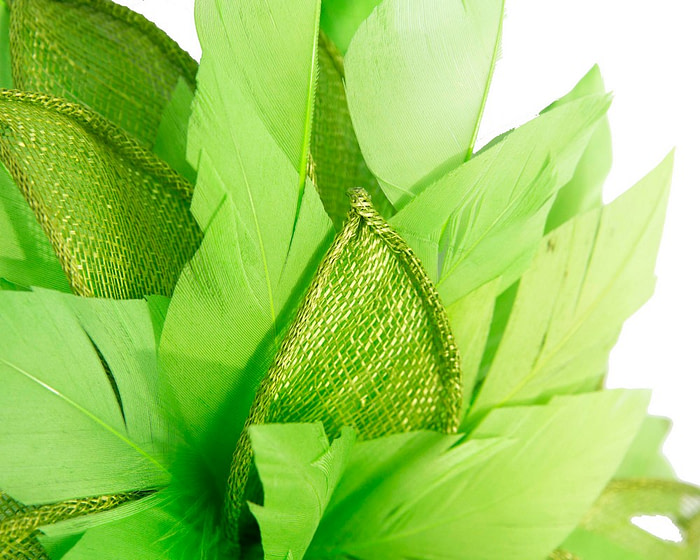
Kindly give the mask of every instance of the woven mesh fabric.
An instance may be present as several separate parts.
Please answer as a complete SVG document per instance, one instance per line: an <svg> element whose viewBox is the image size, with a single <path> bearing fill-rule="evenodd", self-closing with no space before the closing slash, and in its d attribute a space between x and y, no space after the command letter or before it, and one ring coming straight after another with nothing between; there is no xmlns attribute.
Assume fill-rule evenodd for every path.
<svg viewBox="0 0 700 560"><path fill-rule="evenodd" d="M580 527L588 531L603 535L609 540L645 557L668 560L697 560L700 549L700 488L672 480L650 479L640 478L616 480L611 482L591 509L580 523ZM683 543L676 543L662 540L654 537L629 522L636 515L660 515L669 517L681 531L683 535Z"/></svg>
<svg viewBox="0 0 700 560"><path fill-rule="evenodd" d="M139 139L150 148L154 143L163 112L180 76L194 89L197 64L164 33L142 16L108 0L13 0L10 4L10 37L15 87L22 90L46 93L88 106Z"/></svg>
<svg viewBox="0 0 700 560"><path fill-rule="evenodd" d="M295 319L256 395L247 424L322 421L329 437L336 437L343 426L354 426L361 440L406 431L428 429L444 432L457 432L462 390L458 352L443 308L437 293L414 254L372 207L364 191L353 191L348 220L322 261ZM229 489L227 514L235 535L252 459L251 443L245 429L234 453Z"/></svg>
<svg viewBox="0 0 700 560"><path fill-rule="evenodd" d="M192 186L168 166L106 120L81 106L50 96L3 90L0 94L0 157L33 210L59 258L73 290L77 295L116 298L137 298L150 294L170 295L182 268L199 245L201 233L188 209Z"/></svg>
<svg viewBox="0 0 700 560"><path fill-rule="evenodd" d="M344 73L342 56L328 38L321 32L319 39L318 57L319 71L316 92L313 129L311 140L311 149L314 181L325 208L339 231L350 208L347 192L353 188L362 187L371 195L374 206L381 215L389 217L394 210L383 193L376 180L365 164L352 124L348 108L343 82Z"/></svg>
<svg viewBox="0 0 700 560"><path fill-rule="evenodd" d="M0 490L0 560L48 560L48 557L37 539L33 534L33 531L19 539L15 538L11 539L4 534L3 527L6 523L11 522L16 516L25 514L30 509L17 502Z"/></svg>
<svg viewBox="0 0 700 560"><path fill-rule="evenodd" d="M87 498L76 500L68 500L60 503L35 506L25 506L19 503L6 494L0 491L0 559L4 560L15 559L47 559L48 557L36 537L37 531L39 527L88 514L96 513L109 510L130 501L143 497L144 493L138 492Z"/></svg>

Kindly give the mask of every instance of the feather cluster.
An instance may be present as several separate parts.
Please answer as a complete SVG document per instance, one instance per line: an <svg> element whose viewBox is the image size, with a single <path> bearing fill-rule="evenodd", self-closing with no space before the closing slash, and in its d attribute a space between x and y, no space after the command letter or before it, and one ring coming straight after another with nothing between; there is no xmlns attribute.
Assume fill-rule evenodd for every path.
<svg viewBox="0 0 700 560"><path fill-rule="evenodd" d="M650 297L672 168L672 155L613 203L603 206L600 192L611 163L610 131L605 115L610 102L597 67L535 118L476 150L476 139L500 48L504 0L196 0L196 20L203 53L199 66L150 21L108 0L0 0L0 426L0 559L56 559L475 560L696 560L700 551L700 490L678 481L660 451L669 423L647 415L647 392L603 389L608 357L625 320ZM631 522L639 515L664 515L679 527L680 543L656 538Z"/></svg>

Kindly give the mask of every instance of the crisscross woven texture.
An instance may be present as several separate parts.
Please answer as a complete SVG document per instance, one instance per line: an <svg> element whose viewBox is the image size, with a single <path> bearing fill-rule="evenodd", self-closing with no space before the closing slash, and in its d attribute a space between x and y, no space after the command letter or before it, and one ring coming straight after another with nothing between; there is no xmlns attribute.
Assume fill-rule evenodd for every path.
<svg viewBox="0 0 700 560"><path fill-rule="evenodd" d="M0 157L33 210L59 258L73 290L77 295L116 298L136 298L151 294L170 295L182 268L199 245L201 233L189 210L192 186L168 166L103 118L81 106L50 96L3 90L0 94Z"/></svg>
<svg viewBox="0 0 700 560"><path fill-rule="evenodd" d="M137 138L149 147L153 146L164 109L180 77L193 89L198 65L164 33L142 16L108 0L14 0L9 3L11 11L10 37L15 87L22 90L45 93L86 105Z"/></svg>
<svg viewBox="0 0 700 560"><path fill-rule="evenodd" d="M33 529L23 533L20 538L11 538L5 535L4 530L5 525L14 525L14 520L20 516L26 515L31 509L17 502L0 490L0 560L48 560L46 553L36 537L35 538Z"/></svg>
<svg viewBox="0 0 700 560"><path fill-rule="evenodd" d="M458 353L439 297L413 253L372 207L365 191L352 192L350 216L320 266L295 320L256 395L247 424L322 421L329 437L335 437L343 426L353 426L362 440L405 431L427 429L453 433L458 429L461 400L461 377ZM251 443L245 430L233 456L228 515L234 528L240 515L252 457Z"/></svg>
<svg viewBox="0 0 700 560"><path fill-rule="evenodd" d="M697 560L697 550L700 543L700 488L672 480L639 478L631 479L613 480L580 523L580 527L588 531L602 535L609 540L646 558L669 560ZM683 541L679 543L658 539L631 523L631 518L640 515L659 515L669 517L682 533Z"/></svg>
<svg viewBox="0 0 700 560"><path fill-rule="evenodd" d="M0 559L4 560L15 559L29 559L34 560L48 558L36 537L36 531L42 526L77 517L109 510L125 503L142 497L144 492L136 492L87 498L76 500L68 500L60 503L35 506L26 506L19 503L3 492L0 492Z"/></svg>
<svg viewBox="0 0 700 560"><path fill-rule="evenodd" d="M344 73L342 56L325 34L321 33L319 39L318 60L319 70L315 101L314 123L311 141L314 181L325 208L337 229L340 230L350 208L347 190L361 186L371 195L374 206L382 216L389 217L394 210L364 161L353 127L349 113L343 81Z"/></svg>

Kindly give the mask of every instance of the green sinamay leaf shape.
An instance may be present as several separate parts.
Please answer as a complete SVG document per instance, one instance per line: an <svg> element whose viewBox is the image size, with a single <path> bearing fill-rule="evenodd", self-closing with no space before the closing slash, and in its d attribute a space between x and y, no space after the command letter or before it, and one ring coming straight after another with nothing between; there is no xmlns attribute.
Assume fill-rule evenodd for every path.
<svg viewBox="0 0 700 560"><path fill-rule="evenodd" d="M0 394L0 487L14 498L26 504L47 503L88 496L96 496L158 487L168 482L169 474L164 462L162 448L139 421L144 415L134 417L134 430L126 423L116 395L89 334L93 327L83 327L70 306L69 296L50 293L0 292L1 317L0 370L3 390ZM144 390L141 386L124 382L118 387L122 403L143 401L144 397L130 393ZM107 349L114 378L121 380L132 373L120 371ZM153 333L149 352L154 353Z"/></svg>
<svg viewBox="0 0 700 560"><path fill-rule="evenodd" d="M40 527L62 521L100 512L112 510L121 505L140 498L145 494L137 492L72 500L68 500L54 504L45 504L37 506L23 506L5 494L0 491L0 558L23 558L23 556L5 556L1 555L12 553L18 555L21 551L29 558L36 558L28 555L40 545L36 539Z"/></svg>
<svg viewBox="0 0 700 560"><path fill-rule="evenodd" d="M344 73L342 57L335 47L325 35L321 32L318 52L319 70L311 146L313 175L315 184L325 208L337 229L340 230L349 210L349 199L346 192L354 188L363 188L369 193L378 212L388 218L394 211L376 180L367 167L360 150L349 114L343 81Z"/></svg>
<svg viewBox="0 0 700 560"><path fill-rule="evenodd" d="M437 287L444 302L448 305L489 281L502 276L501 288L505 289L526 270L540 242L553 196L571 177L594 127L607 110L610 101L607 96L586 96L542 115L513 131L504 138L431 185L389 221L416 252Z"/></svg>
<svg viewBox="0 0 700 560"><path fill-rule="evenodd" d="M674 480L663 480L647 478L634 478L612 481L598 499L591 509L583 518L577 530L561 545L582 558L612 558L624 560L695 560L700 553L700 489ZM675 542L656 537L634 524L631 519L638 516L662 516L671 520L680 533L681 541Z"/></svg>
<svg viewBox="0 0 700 560"><path fill-rule="evenodd" d="M266 560L276 560L288 558L303 558L335 489L348 462L355 440L355 433L349 428L342 429L339 437L330 444L321 424L272 424L250 427L250 435L255 458L255 465L264 489L264 507L250 503L250 508L258 523L262 537L262 544Z"/></svg>
<svg viewBox="0 0 700 560"><path fill-rule="evenodd" d="M24 536L23 538L10 540L5 538L3 534L3 530L0 528L0 557L13 559L16 558L30 558L33 560L48 560L48 557L35 535ZM5 523L18 515L23 515L26 511L32 509L14 500L8 495L0 491L0 527Z"/></svg>
<svg viewBox="0 0 700 560"><path fill-rule="evenodd" d="M548 216L546 231L551 231L568 220L581 213L601 206L603 185L612 165L612 140L609 121L605 116L596 126L569 182L560 189ZM572 91L546 108L543 112L550 110L587 95L600 95L605 93L605 88L599 67L595 65L578 83Z"/></svg>
<svg viewBox="0 0 700 560"><path fill-rule="evenodd" d="M541 560L563 540L589 508L613 474L644 417L649 395L643 392L607 391L576 396L557 397L545 406L516 407L493 411L467 440L427 461L421 459L421 454L431 454L431 446L423 440L407 453L397 453L384 439L356 445L356 449L366 446L366 452L352 457L331 501L306 557L315 560L354 558L361 560L419 558L464 559L466 550L469 560L502 560L506 558ZM485 447L486 459L480 460L480 446ZM405 434L404 438L416 438L422 434Z"/></svg>
<svg viewBox="0 0 700 560"><path fill-rule="evenodd" d="M5 91L0 94L0 156L33 210L59 258L74 292L80 295L119 298L134 298L150 294L170 295L182 268L198 246L201 234L188 208L191 185L167 165L96 114L84 108L50 96Z"/></svg>
<svg viewBox="0 0 700 560"><path fill-rule="evenodd" d="M351 426L357 430L358 438L367 439L393 433L424 429L452 432L457 429L462 401L459 356L444 310L435 290L413 253L371 206L363 191L353 191L351 212L346 223L326 255L270 370L262 381L247 421L248 425L276 422L308 422L321 421L330 437L338 434L342 426ZM250 437L244 432L233 455L228 511L230 522L235 523L241 511L251 460Z"/></svg>
<svg viewBox="0 0 700 560"><path fill-rule="evenodd" d="M469 157L473 148L498 52L504 2L489 0L417 0L384 0L356 31L346 56L346 82L349 108L362 151L369 167L379 180L389 200L398 210L416 196L425 186Z"/></svg>
<svg viewBox="0 0 700 560"><path fill-rule="evenodd" d="M0 278L21 286L40 286L65 291L71 291L68 283L49 241L38 222L34 214L4 166L0 162ZM10 37L10 18L6 3L0 0L0 88L10 89L14 87L11 72Z"/></svg>
<svg viewBox="0 0 700 560"><path fill-rule="evenodd" d="M536 402L555 393L574 392L577 387L596 387L605 373L609 352L617 338L623 322L647 300L654 288L654 267L661 234L670 181L673 159L670 155L650 174L616 201L602 209L583 214L548 235L544 240L530 270L523 276L505 333L488 374L470 414L475 420L492 408L507 404Z"/></svg>
<svg viewBox="0 0 700 560"><path fill-rule="evenodd" d="M87 106L122 128L149 147L153 146L164 109L181 77L193 91L197 65L177 44L144 17L108 0L12 0L11 5L11 47L15 88L50 94Z"/></svg>
<svg viewBox="0 0 700 560"><path fill-rule="evenodd" d="M58 258L54 252L50 242L32 210L2 163L0 161L0 277L19 286L37 286L70 293L70 286Z"/></svg>
<svg viewBox="0 0 700 560"><path fill-rule="evenodd" d="M203 0L197 4L197 21L202 41L203 55L188 136L188 159L199 171L191 209L206 233L200 249L183 272L172 299L162 337L160 358L171 409L182 417L182 430L203 452L222 488L228 476L230 459L258 385L276 351L279 336L284 332L332 236L332 225L311 182L307 179L302 154L308 153L314 92L318 7L316 0L293 3L281 1L222 2Z"/></svg>

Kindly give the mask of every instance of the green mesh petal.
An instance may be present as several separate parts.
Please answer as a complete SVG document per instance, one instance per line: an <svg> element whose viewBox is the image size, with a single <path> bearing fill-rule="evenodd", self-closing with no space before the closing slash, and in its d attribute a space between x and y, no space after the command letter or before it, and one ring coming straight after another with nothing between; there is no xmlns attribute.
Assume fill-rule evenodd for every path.
<svg viewBox="0 0 700 560"><path fill-rule="evenodd" d="M104 119L83 107L49 96L4 90L0 95L0 157L30 205L51 242L74 292L79 295L118 298L136 298L151 294L170 295L181 269L197 248L201 234L188 209L192 186L169 167Z"/></svg>
<svg viewBox="0 0 700 560"><path fill-rule="evenodd" d="M18 538L14 529L11 537L10 532L14 526L16 518L25 515L29 508L14 500L8 495L0 491L0 558L10 560L48 560L46 553L34 534L34 530L23 531Z"/></svg>
<svg viewBox="0 0 700 560"><path fill-rule="evenodd" d="M13 78L17 89L50 94L87 106L122 128L149 147L155 142L163 111L169 101L179 79L183 78L193 91L197 64L164 33L142 16L108 0L11 0L10 7L10 32Z"/></svg>
<svg viewBox="0 0 700 560"><path fill-rule="evenodd" d="M126 503L142 497L145 493L137 492L95 497L37 506L26 506L16 501L0 490L0 558L7 559L48 560L46 553L36 537L40 526L52 524L68 519L109 510Z"/></svg>
<svg viewBox="0 0 700 560"><path fill-rule="evenodd" d="M589 555L589 551L598 539L617 550L624 550L626 554L650 560L697 560L700 554L700 488L673 480L645 478L613 480L579 524L579 528L563 546L586 559ZM682 541L676 542L660 539L633 524L630 520L636 516L665 516L673 522L681 533Z"/></svg>
<svg viewBox="0 0 700 560"><path fill-rule="evenodd" d="M407 431L426 429L455 433L459 424L462 388L458 352L438 295L413 253L372 207L364 191L353 191L348 220L323 260L295 320L256 395L247 424L322 421L329 437L336 437L344 425L355 428L361 440ZM245 430L234 453L231 475L228 516L234 528L240 515L252 457L249 436Z"/></svg>

